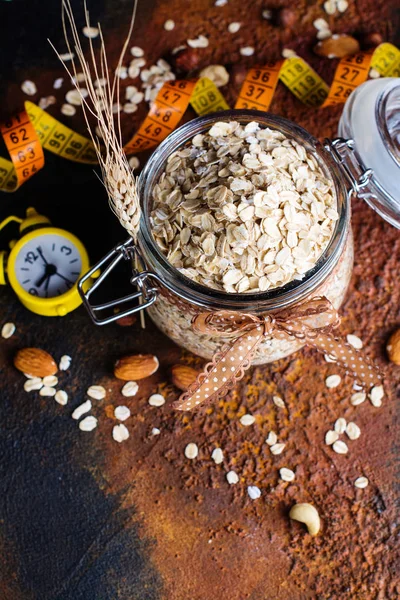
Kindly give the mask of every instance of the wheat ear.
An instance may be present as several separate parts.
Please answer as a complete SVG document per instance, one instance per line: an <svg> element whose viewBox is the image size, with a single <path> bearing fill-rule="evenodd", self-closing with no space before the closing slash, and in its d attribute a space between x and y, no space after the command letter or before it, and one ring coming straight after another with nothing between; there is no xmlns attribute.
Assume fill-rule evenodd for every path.
<svg viewBox="0 0 400 600"><path fill-rule="evenodd" d="M141 213L136 179L133 175L123 148L119 112L115 123L112 108L115 102L119 103L119 81L116 75L110 80L105 44L100 24L98 25L101 43L98 60L93 45L93 41L89 37L90 53L90 61L86 60L80 41L79 33L76 26L70 0L62 0L62 18L65 40L70 53L75 54L84 77L84 84L88 92L88 96L84 97L81 91L81 85L76 78L77 72L74 58L72 62L72 74L56 50L60 59L71 78L75 75L74 79L75 85L82 98L82 107L88 130L94 145L102 172L103 182L108 194L110 206L122 225L136 241L139 226ZM118 63L120 67L130 39L136 14L137 0L135 0L129 31L121 52ZM89 114L95 117L99 133L105 144L101 144L89 121ZM84 5L86 26L90 26L89 14L85 0ZM105 79L106 85L95 87L95 80ZM68 23L72 39L70 43L68 32Z"/></svg>

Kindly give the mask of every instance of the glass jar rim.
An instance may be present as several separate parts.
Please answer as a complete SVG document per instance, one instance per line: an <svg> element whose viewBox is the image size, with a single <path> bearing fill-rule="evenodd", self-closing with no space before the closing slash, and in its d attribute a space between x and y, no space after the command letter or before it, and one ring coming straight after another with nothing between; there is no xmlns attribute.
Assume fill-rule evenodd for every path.
<svg viewBox="0 0 400 600"><path fill-rule="evenodd" d="M339 167L320 141L294 122L279 116L254 110L240 110L224 111L196 118L184 124L172 132L158 147L147 162L138 180L138 188L142 212L138 242L149 270L153 270L166 287L173 293L195 305L209 308L211 303L215 310L221 309L251 312L266 312L283 308L299 302L307 297L324 281L338 262L346 240L350 218L349 194ZM294 280L283 286L264 292L234 294L213 289L191 280L170 264L157 245L152 235L149 217L151 200L151 189L156 182L169 155L184 145L197 134L207 129L217 121L229 121L236 120L242 123L256 121L263 127L267 127L281 131L288 137L305 146L307 151L315 157L326 175L333 181L339 217L329 243L313 268L305 273L302 279Z"/></svg>

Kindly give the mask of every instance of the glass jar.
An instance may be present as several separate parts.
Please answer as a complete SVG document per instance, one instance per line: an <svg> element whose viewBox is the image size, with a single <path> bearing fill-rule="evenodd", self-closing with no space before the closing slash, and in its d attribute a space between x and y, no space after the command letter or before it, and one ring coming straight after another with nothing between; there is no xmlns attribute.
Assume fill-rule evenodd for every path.
<svg viewBox="0 0 400 600"><path fill-rule="evenodd" d="M398 78L384 78L368 81L356 88L347 101L340 119L338 133L344 138L353 140L353 153L348 157L354 169L360 168L365 169L367 165L372 171L372 175L369 181L357 195L363 199L381 216L394 226L400 229L400 189L399 185L400 173L400 83Z"/></svg>
<svg viewBox="0 0 400 600"><path fill-rule="evenodd" d="M315 296L326 296L337 310L341 306L352 274L353 258L353 241L350 223L350 197L354 186L362 187L368 179L368 174L362 173L357 182L342 167L342 152L349 150L349 144L341 139L323 144L299 126L283 118L256 111L226 111L195 119L178 128L160 144L143 170L138 183L143 214L136 247L131 239L116 248L92 269L97 270L111 261L103 274L86 294L82 293L83 299L94 321L98 324L105 324L145 307L158 328L175 342L190 351L209 360L229 338L199 334L192 329L192 319L196 314L207 311L228 310L262 315L266 315L289 309ZM168 156L189 141L197 134L209 129L216 121L235 120L245 124L256 120L261 126L278 130L305 147L307 151L316 158L324 174L332 180L339 216L329 243L313 269L307 272L301 280L294 280L282 287L265 292L233 294L208 288L189 279L168 263L155 242L151 233L149 217L151 209L153 187L163 170ZM98 306L90 305L90 296L116 263L123 258L131 260L134 272L131 283L137 286L138 291L122 299L123 304L135 299L141 300L141 305L104 318L99 318L99 312L116 307L121 301L117 300ZM303 345L301 341L294 339L280 340L267 336L260 344L253 359L253 364L261 364L275 361L296 351Z"/></svg>

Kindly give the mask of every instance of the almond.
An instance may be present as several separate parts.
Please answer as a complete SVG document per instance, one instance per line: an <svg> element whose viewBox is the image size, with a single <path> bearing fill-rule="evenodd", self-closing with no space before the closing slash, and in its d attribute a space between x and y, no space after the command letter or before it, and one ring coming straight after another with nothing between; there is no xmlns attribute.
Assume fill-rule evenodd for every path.
<svg viewBox="0 0 400 600"><path fill-rule="evenodd" d="M131 355L123 357L116 362L114 369L114 374L116 378L126 381L145 379L156 372L159 366L159 362L156 356L150 355L140 355Z"/></svg>
<svg viewBox="0 0 400 600"><path fill-rule="evenodd" d="M171 370L172 381L175 386L182 391L186 391L191 384L195 381L199 373L199 372L191 367L184 365L174 365Z"/></svg>
<svg viewBox="0 0 400 600"><path fill-rule="evenodd" d="M343 58L357 53L360 49L359 42L351 36L344 34L336 34L319 42L314 48L314 52L320 56L331 58Z"/></svg>
<svg viewBox="0 0 400 600"><path fill-rule="evenodd" d="M53 375L57 372L58 368L56 363L50 354L43 350L38 348L25 348L18 351L14 358L14 365L17 369L26 374L29 375L42 378L46 376Z"/></svg>
<svg viewBox="0 0 400 600"><path fill-rule="evenodd" d="M389 339L386 348L390 361L397 365L400 365L400 328L393 333Z"/></svg>

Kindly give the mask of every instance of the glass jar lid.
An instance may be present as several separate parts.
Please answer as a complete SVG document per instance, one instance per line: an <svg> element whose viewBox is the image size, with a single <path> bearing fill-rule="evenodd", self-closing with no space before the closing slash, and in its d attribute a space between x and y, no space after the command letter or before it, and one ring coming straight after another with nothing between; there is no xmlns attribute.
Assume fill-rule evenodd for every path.
<svg viewBox="0 0 400 600"><path fill-rule="evenodd" d="M339 124L339 135L344 138L353 140L353 152L360 166L364 170L368 168L372 170L368 183L356 191L358 196L366 200L370 206L395 227L400 228L400 189L398 183L400 176L400 83L398 78L384 78L368 81L356 89L346 102Z"/></svg>

